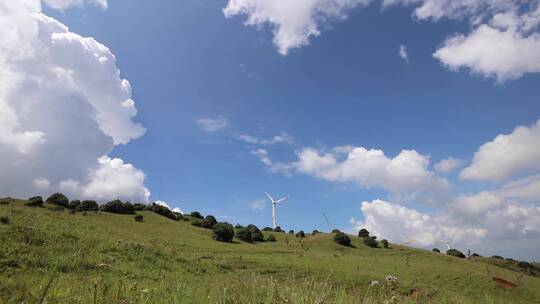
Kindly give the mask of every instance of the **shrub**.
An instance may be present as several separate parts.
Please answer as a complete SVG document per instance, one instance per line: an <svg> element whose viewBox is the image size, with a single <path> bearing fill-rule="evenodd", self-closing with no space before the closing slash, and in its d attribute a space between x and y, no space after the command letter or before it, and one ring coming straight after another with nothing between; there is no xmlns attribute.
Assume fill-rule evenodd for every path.
<svg viewBox="0 0 540 304"><path fill-rule="evenodd" d="M246 227L251 231L252 240L258 242L264 242L264 236L257 226L252 224L251 224Z"/></svg>
<svg viewBox="0 0 540 304"><path fill-rule="evenodd" d="M330 232L335 233L339 233L342 232L338 229L334 229Z"/></svg>
<svg viewBox="0 0 540 304"><path fill-rule="evenodd" d="M437 248L433 248L432 251L435 252L440 253L440 250Z"/></svg>
<svg viewBox="0 0 540 304"><path fill-rule="evenodd" d="M0 205L8 205L11 203L9 201L2 199L0 199Z"/></svg>
<svg viewBox="0 0 540 304"><path fill-rule="evenodd" d="M6 225L11 223L11 221L9 217L5 216L0 216L0 224L4 224Z"/></svg>
<svg viewBox="0 0 540 304"><path fill-rule="evenodd" d="M518 266L522 268L532 268L532 265L528 262L524 261L520 261L519 263L518 261Z"/></svg>
<svg viewBox="0 0 540 304"><path fill-rule="evenodd" d="M483 257L477 253L474 253L470 256L475 257Z"/></svg>
<svg viewBox="0 0 540 304"><path fill-rule="evenodd" d="M109 202L104 205L101 206L101 211L112 213L121 214L134 214L135 212L134 208L132 204L128 202L124 203L122 201L118 200L114 200Z"/></svg>
<svg viewBox="0 0 540 304"><path fill-rule="evenodd" d="M63 206L52 206L54 207L50 208L51 211L62 212L64 211L65 207Z"/></svg>
<svg viewBox="0 0 540 304"><path fill-rule="evenodd" d="M236 231L235 236L239 239L245 242L249 242L249 243L253 242L252 234L250 229L246 227L244 227Z"/></svg>
<svg viewBox="0 0 540 304"><path fill-rule="evenodd" d="M204 228L209 229L213 229L213 228L217 222L216 218L214 216L210 215L207 215L201 222L201 227Z"/></svg>
<svg viewBox="0 0 540 304"><path fill-rule="evenodd" d="M24 204L27 206L31 206L42 207L43 205L43 200L41 196L33 196L35 197L30 197L26 203Z"/></svg>
<svg viewBox="0 0 540 304"><path fill-rule="evenodd" d="M137 211L141 211L146 210L144 209L148 206L145 204L140 203L136 203L132 206L134 206L134 210Z"/></svg>
<svg viewBox="0 0 540 304"><path fill-rule="evenodd" d="M351 244L351 240L348 235L342 232L337 232L339 233L335 233L334 238L334 242L344 246L350 246Z"/></svg>
<svg viewBox="0 0 540 304"><path fill-rule="evenodd" d="M151 208L149 211L153 211L155 213L170 219L174 220L178 220L176 215L168 208L158 204L154 203L152 203Z"/></svg>
<svg viewBox="0 0 540 304"><path fill-rule="evenodd" d="M240 229L244 228L244 226L238 223L234 226L234 229Z"/></svg>
<svg viewBox="0 0 540 304"><path fill-rule="evenodd" d="M312 233L312 235L316 235L321 233L321 232L317 230L313 230Z"/></svg>
<svg viewBox="0 0 540 304"><path fill-rule="evenodd" d="M296 237L305 238L305 234L304 231L300 230L302 231L299 231L296 235Z"/></svg>
<svg viewBox="0 0 540 304"><path fill-rule="evenodd" d="M358 237L364 238L369 237L369 231L363 228L361 229L360 230L358 234Z"/></svg>
<svg viewBox="0 0 540 304"><path fill-rule="evenodd" d="M490 258L498 259L502 259L500 260L505 259L501 256L497 255L494 255Z"/></svg>
<svg viewBox="0 0 540 304"><path fill-rule="evenodd" d="M144 218L143 215L135 215L134 218L135 221L140 222L144 222Z"/></svg>
<svg viewBox="0 0 540 304"><path fill-rule="evenodd" d="M81 203L81 201L79 200L74 200L70 201L70 202L67 207L68 209L75 210Z"/></svg>
<svg viewBox="0 0 540 304"><path fill-rule="evenodd" d="M218 241L227 242L231 242L234 236L234 229L232 225L228 223L224 222L220 222L215 224L213 229L214 235L214 239Z"/></svg>
<svg viewBox="0 0 540 304"><path fill-rule="evenodd" d="M55 193L46 199L46 202L52 204L65 207L68 207L69 203L69 199L64 195L61 193Z"/></svg>
<svg viewBox="0 0 540 304"><path fill-rule="evenodd" d="M272 230L275 232L279 233L283 233L286 231L282 230L283 229L279 226L278 226Z"/></svg>
<svg viewBox="0 0 540 304"><path fill-rule="evenodd" d="M197 211L194 211L190 213L190 216L194 218L201 219L201 221L204 217Z"/></svg>
<svg viewBox="0 0 540 304"><path fill-rule="evenodd" d="M188 219L184 217L181 213L174 213L174 214L176 217L176 221L184 220L188 220Z"/></svg>
<svg viewBox="0 0 540 304"><path fill-rule="evenodd" d="M202 226L201 221L200 219L193 219L195 220L191 221L191 225L196 227L200 227Z"/></svg>
<svg viewBox="0 0 540 304"><path fill-rule="evenodd" d="M384 248L388 248L389 247L389 243L386 239L382 239L384 240L381 240L381 244L382 243Z"/></svg>
<svg viewBox="0 0 540 304"><path fill-rule="evenodd" d="M288 233L290 234L294 234L295 233L294 230L289 230Z"/></svg>
<svg viewBox="0 0 540 304"><path fill-rule="evenodd" d="M261 230L263 231L270 232L274 231L274 229L270 227L265 227Z"/></svg>
<svg viewBox="0 0 540 304"><path fill-rule="evenodd" d="M463 253L456 249L451 249L447 250L446 254L452 256L458 257L461 258L465 258L465 255Z"/></svg>
<svg viewBox="0 0 540 304"><path fill-rule="evenodd" d="M377 248L378 246L378 242L377 244L376 238L375 236L371 236L369 237L365 237L363 240L364 245L374 248Z"/></svg>
<svg viewBox="0 0 540 304"><path fill-rule="evenodd" d="M274 235L272 234L270 234L267 239L268 242L275 242L277 241Z"/></svg>
<svg viewBox="0 0 540 304"><path fill-rule="evenodd" d="M80 205L76 210L79 211L98 211L99 209L98 203L96 201L90 200L83 200Z"/></svg>

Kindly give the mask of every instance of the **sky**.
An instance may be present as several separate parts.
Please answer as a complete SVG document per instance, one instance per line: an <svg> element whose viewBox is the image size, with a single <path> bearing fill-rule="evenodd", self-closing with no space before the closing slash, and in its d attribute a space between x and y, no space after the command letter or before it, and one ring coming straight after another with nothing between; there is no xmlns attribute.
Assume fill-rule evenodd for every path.
<svg viewBox="0 0 540 304"><path fill-rule="evenodd" d="M268 191L275 197L292 196L277 207L278 224L285 229L328 231L335 228L354 234L362 227L392 242L423 248L445 248L444 239L460 250L532 260L540 259L540 58L540 1L448 0L183 0L141 1L119 0L0 0L0 196L27 197L38 194L46 196L59 190L73 199L95 199L102 203L116 198L137 202L161 201L169 207L215 215L221 221L271 227L271 207L263 192Z"/></svg>

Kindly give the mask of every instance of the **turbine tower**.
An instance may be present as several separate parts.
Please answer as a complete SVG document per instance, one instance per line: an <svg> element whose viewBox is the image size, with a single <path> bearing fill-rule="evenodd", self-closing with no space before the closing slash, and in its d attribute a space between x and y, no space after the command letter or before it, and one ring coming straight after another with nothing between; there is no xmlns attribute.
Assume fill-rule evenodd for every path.
<svg viewBox="0 0 540 304"><path fill-rule="evenodd" d="M273 226L274 230L277 226L276 223L276 209L275 211L276 204L284 201L288 199L289 197L288 195L280 199L276 200L272 197L269 193L265 192L266 196L271 200L272 206L272 218Z"/></svg>

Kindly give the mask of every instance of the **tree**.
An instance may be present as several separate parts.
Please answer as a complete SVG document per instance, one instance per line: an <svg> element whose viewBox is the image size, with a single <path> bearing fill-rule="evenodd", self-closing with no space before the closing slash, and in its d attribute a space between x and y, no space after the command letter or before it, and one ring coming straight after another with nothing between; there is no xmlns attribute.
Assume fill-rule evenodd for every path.
<svg viewBox="0 0 540 304"><path fill-rule="evenodd" d="M382 239L384 240L381 240L381 244L382 243L384 248L388 248L389 247L389 243L386 239Z"/></svg>
<svg viewBox="0 0 540 304"><path fill-rule="evenodd" d="M342 232L337 232L339 233L335 233L334 238L334 242L344 246L350 246L351 244L351 240L348 235Z"/></svg>
<svg viewBox="0 0 540 304"><path fill-rule="evenodd" d="M330 232L335 233L339 233L342 232L338 229L334 229Z"/></svg>
<svg viewBox="0 0 540 304"><path fill-rule="evenodd" d="M252 236L252 240L258 242L264 242L264 236L257 226L252 224L251 224L246 227L250 230Z"/></svg>
<svg viewBox="0 0 540 304"><path fill-rule="evenodd" d="M321 233L321 232L315 229L315 230L312 231L312 235L316 235Z"/></svg>
<svg viewBox="0 0 540 304"><path fill-rule="evenodd" d="M270 227L265 227L262 229L262 231L271 232L275 230Z"/></svg>
<svg viewBox="0 0 540 304"><path fill-rule="evenodd" d="M216 218L214 216L210 215L207 215L201 222L201 227L208 229L213 229L213 228L217 222Z"/></svg>
<svg viewBox="0 0 540 304"><path fill-rule="evenodd" d="M374 248L377 248L378 246L378 242L377 244L376 237L374 236L369 236L371 237L366 237L363 239L363 243L367 246Z"/></svg>
<svg viewBox="0 0 540 304"><path fill-rule="evenodd" d="M360 230L358 234L358 237L365 238L365 237L369 237L369 231L364 228L360 229Z"/></svg>
<svg viewBox="0 0 540 304"><path fill-rule="evenodd" d="M96 201L92 200L83 200L80 205L76 210L79 211L98 211L99 209L99 207Z"/></svg>
<svg viewBox="0 0 540 304"><path fill-rule="evenodd" d="M27 206L42 207L43 205L43 200L41 196L33 196L35 197L30 197L26 203L24 204Z"/></svg>
<svg viewBox="0 0 540 304"><path fill-rule="evenodd" d="M234 236L234 229L232 225L226 222L220 222L215 224L213 229L214 235L214 239L218 241L225 242L232 242L232 240Z"/></svg>
<svg viewBox="0 0 540 304"><path fill-rule="evenodd" d="M64 207L68 207L69 203L69 199L64 195L61 193L55 193L46 199L46 202L52 204Z"/></svg>
<svg viewBox="0 0 540 304"><path fill-rule="evenodd" d="M152 203L150 211L154 211L153 212L162 216L176 221L179 220L176 214L174 213L168 208L164 206L154 203Z"/></svg>
<svg viewBox="0 0 540 304"><path fill-rule="evenodd" d="M304 231L300 230L302 231L299 231L296 235L296 237L305 238L305 234Z"/></svg>
<svg viewBox="0 0 540 304"><path fill-rule="evenodd" d="M447 250L446 254L452 256L458 257L461 258L465 258L465 255L463 253L456 249L451 249Z"/></svg>
<svg viewBox="0 0 540 304"><path fill-rule="evenodd" d="M245 242L252 243L253 241L252 234L250 229L246 227L244 227L239 229L238 229L235 234L236 237L241 240Z"/></svg>
<svg viewBox="0 0 540 304"><path fill-rule="evenodd" d="M134 208L132 204L128 202L124 203L121 201L117 199L109 202L104 205L101 206L101 211L112 213L121 214L134 214L135 212Z"/></svg>
<svg viewBox="0 0 540 304"><path fill-rule="evenodd" d="M288 233L290 234L294 234L295 233L294 230L289 230Z"/></svg>
<svg viewBox="0 0 540 304"><path fill-rule="evenodd" d="M203 220L201 219L205 218L197 211L194 211L190 213L190 217L191 217L195 218Z"/></svg>
<svg viewBox="0 0 540 304"><path fill-rule="evenodd" d="M277 241L274 235L272 234L271 234L267 237L267 241L270 242L275 242Z"/></svg>
<svg viewBox="0 0 540 304"><path fill-rule="evenodd" d="M202 223L201 223L202 221L200 219L196 218L191 221L191 225L197 227L202 227Z"/></svg>
<svg viewBox="0 0 540 304"><path fill-rule="evenodd" d="M440 253L440 250L437 248L433 248L432 251L435 252Z"/></svg>
<svg viewBox="0 0 540 304"><path fill-rule="evenodd" d="M135 221L140 222L144 222L144 217L141 215L135 215L134 218Z"/></svg>
<svg viewBox="0 0 540 304"><path fill-rule="evenodd" d="M73 200L71 201L70 201L67 207L69 209L74 210L78 207L80 206L81 202L80 200Z"/></svg>
<svg viewBox="0 0 540 304"><path fill-rule="evenodd" d="M278 226L272 230L275 232L279 233L283 233L286 231L282 230L283 229L279 226Z"/></svg>

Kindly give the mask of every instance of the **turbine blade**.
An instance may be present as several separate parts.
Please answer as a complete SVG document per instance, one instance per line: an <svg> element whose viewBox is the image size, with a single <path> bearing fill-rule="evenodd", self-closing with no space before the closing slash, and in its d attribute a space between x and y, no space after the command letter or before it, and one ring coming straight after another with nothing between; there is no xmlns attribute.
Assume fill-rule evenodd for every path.
<svg viewBox="0 0 540 304"><path fill-rule="evenodd" d="M273 202L275 201L269 193L265 192L266 196Z"/></svg>
<svg viewBox="0 0 540 304"><path fill-rule="evenodd" d="M289 196L285 196L287 197L284 197L276 201L276 203L278 203L286 200L290 197Z"/></svg>

